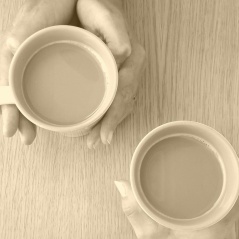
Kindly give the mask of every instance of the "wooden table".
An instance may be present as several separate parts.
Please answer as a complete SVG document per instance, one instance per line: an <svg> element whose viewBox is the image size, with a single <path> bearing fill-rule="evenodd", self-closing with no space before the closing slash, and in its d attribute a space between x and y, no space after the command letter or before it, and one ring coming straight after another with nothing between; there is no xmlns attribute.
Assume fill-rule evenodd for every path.
<svg viewBox="0 0 239 239"><path fill-rule="evenodd" d="M147 63L146 70L142 77L134 113L129 117L118 127L111 145L107 147L102 145L95 150L88 150L86 146L86 138L67 138L60 135L39 129L36 141L30 147L22 145L18 136L7 140L0 134L0 238L5 239L63 239L90 238L115 239L135 238L133 230L122 212L120 197L112 181L119 179L129 179L129 165L135 148L144 135L157 126L167 122L179 120L191 120L201 122L215 128L225 136L238 152L239 136L239 112L238 107L239 77L239 0L233 0L130 0L124 2L124 8L129 21L140 41L144 45L147 55ZM11 23L23 0L0 0L0 23L1 29L5 29Z"/></svg>

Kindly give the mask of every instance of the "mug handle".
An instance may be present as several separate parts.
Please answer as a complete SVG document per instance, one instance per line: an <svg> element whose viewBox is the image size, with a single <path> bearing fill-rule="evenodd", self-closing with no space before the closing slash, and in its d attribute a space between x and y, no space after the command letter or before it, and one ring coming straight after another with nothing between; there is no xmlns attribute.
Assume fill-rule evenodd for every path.
<svg viewBox="0 0 239 239"><path fill-rule="evenodd" d="M15 100L10 86L0 86L0 105L11 104L15 104Z"/></svg>

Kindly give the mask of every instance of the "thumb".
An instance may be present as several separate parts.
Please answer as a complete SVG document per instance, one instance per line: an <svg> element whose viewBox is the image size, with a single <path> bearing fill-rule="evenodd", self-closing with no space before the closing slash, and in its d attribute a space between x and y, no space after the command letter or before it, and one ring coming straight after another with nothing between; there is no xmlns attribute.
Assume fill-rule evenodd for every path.
<svg viewBox="0 0 239 239"><path fill-rule="evenodd" d="M165 234L166 235L168 229L161 227L144 213L138 204L134 196L130 185L129 182L121 180L122 181L116 181L114 182L117 188L121 195L122 201L122 208L133 228L137 237L140 238L155 238L160 235L162 236Z"/></svg>

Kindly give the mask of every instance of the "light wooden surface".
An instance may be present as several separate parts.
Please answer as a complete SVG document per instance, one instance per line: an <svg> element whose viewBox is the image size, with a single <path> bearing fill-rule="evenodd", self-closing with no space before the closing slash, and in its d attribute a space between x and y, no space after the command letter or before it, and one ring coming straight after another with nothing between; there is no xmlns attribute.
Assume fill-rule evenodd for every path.
<svg viewBox="0 0 239 239"><path fill-rule="evenodd" d="M198 121L213 127L224 135L238 152L239 138L239 112L238 108L239 76L239 0L129 0L124 2L124 6L128 19L140 41L145 47L147 55L147 65L145 73L142 78L137 99L137 105L133 114L129 117L118 127L111 146L101 146L95 151L88 150L86 146L86 138L66 138L57 134L38 129L38 136L33 145L29 147L21 145L18 135L11 139L4 138L0 134L0 239L7 239L60 239L93 238L112 239L135 238L133 231L121 210L121 204L119 195L114 186L113 181L117 179L129 179L129 166L134 149L145 134L157 126L170 121L181 120L191 120ZM0 0L0 23L1 29L5 29L11 22L23 0Z"/></svg>

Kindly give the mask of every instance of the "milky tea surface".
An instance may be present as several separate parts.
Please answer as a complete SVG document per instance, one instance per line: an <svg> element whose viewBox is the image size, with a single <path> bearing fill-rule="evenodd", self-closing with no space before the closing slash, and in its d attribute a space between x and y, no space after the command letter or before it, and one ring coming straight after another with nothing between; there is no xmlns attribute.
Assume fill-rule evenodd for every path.
<svg viewBox="0 0 239 239"><path fill-rule="evenodd" d="M104 96L105 90L105 75L102 69L100 61L90 49L86 47L86 46L70 42L56 42L42 48L31 57L25 69L23 79L23 89L26 100L32 111L46 121L58 125L72 125L81 122L90 116L99 106Z"/></svg>
<svg viewBox="0 0 239 239"><path fill-rule="evenodd" d="M141 166L140 177L142 188L145 195L151 205L160 212L168 216L179 219L190 219L202 215L214 205L221 192L223 184L223 173L218 159L216 155L210 147L207 147L206 144L190 136L176 136L164 139L151 147L145 156Z"/></svg>

